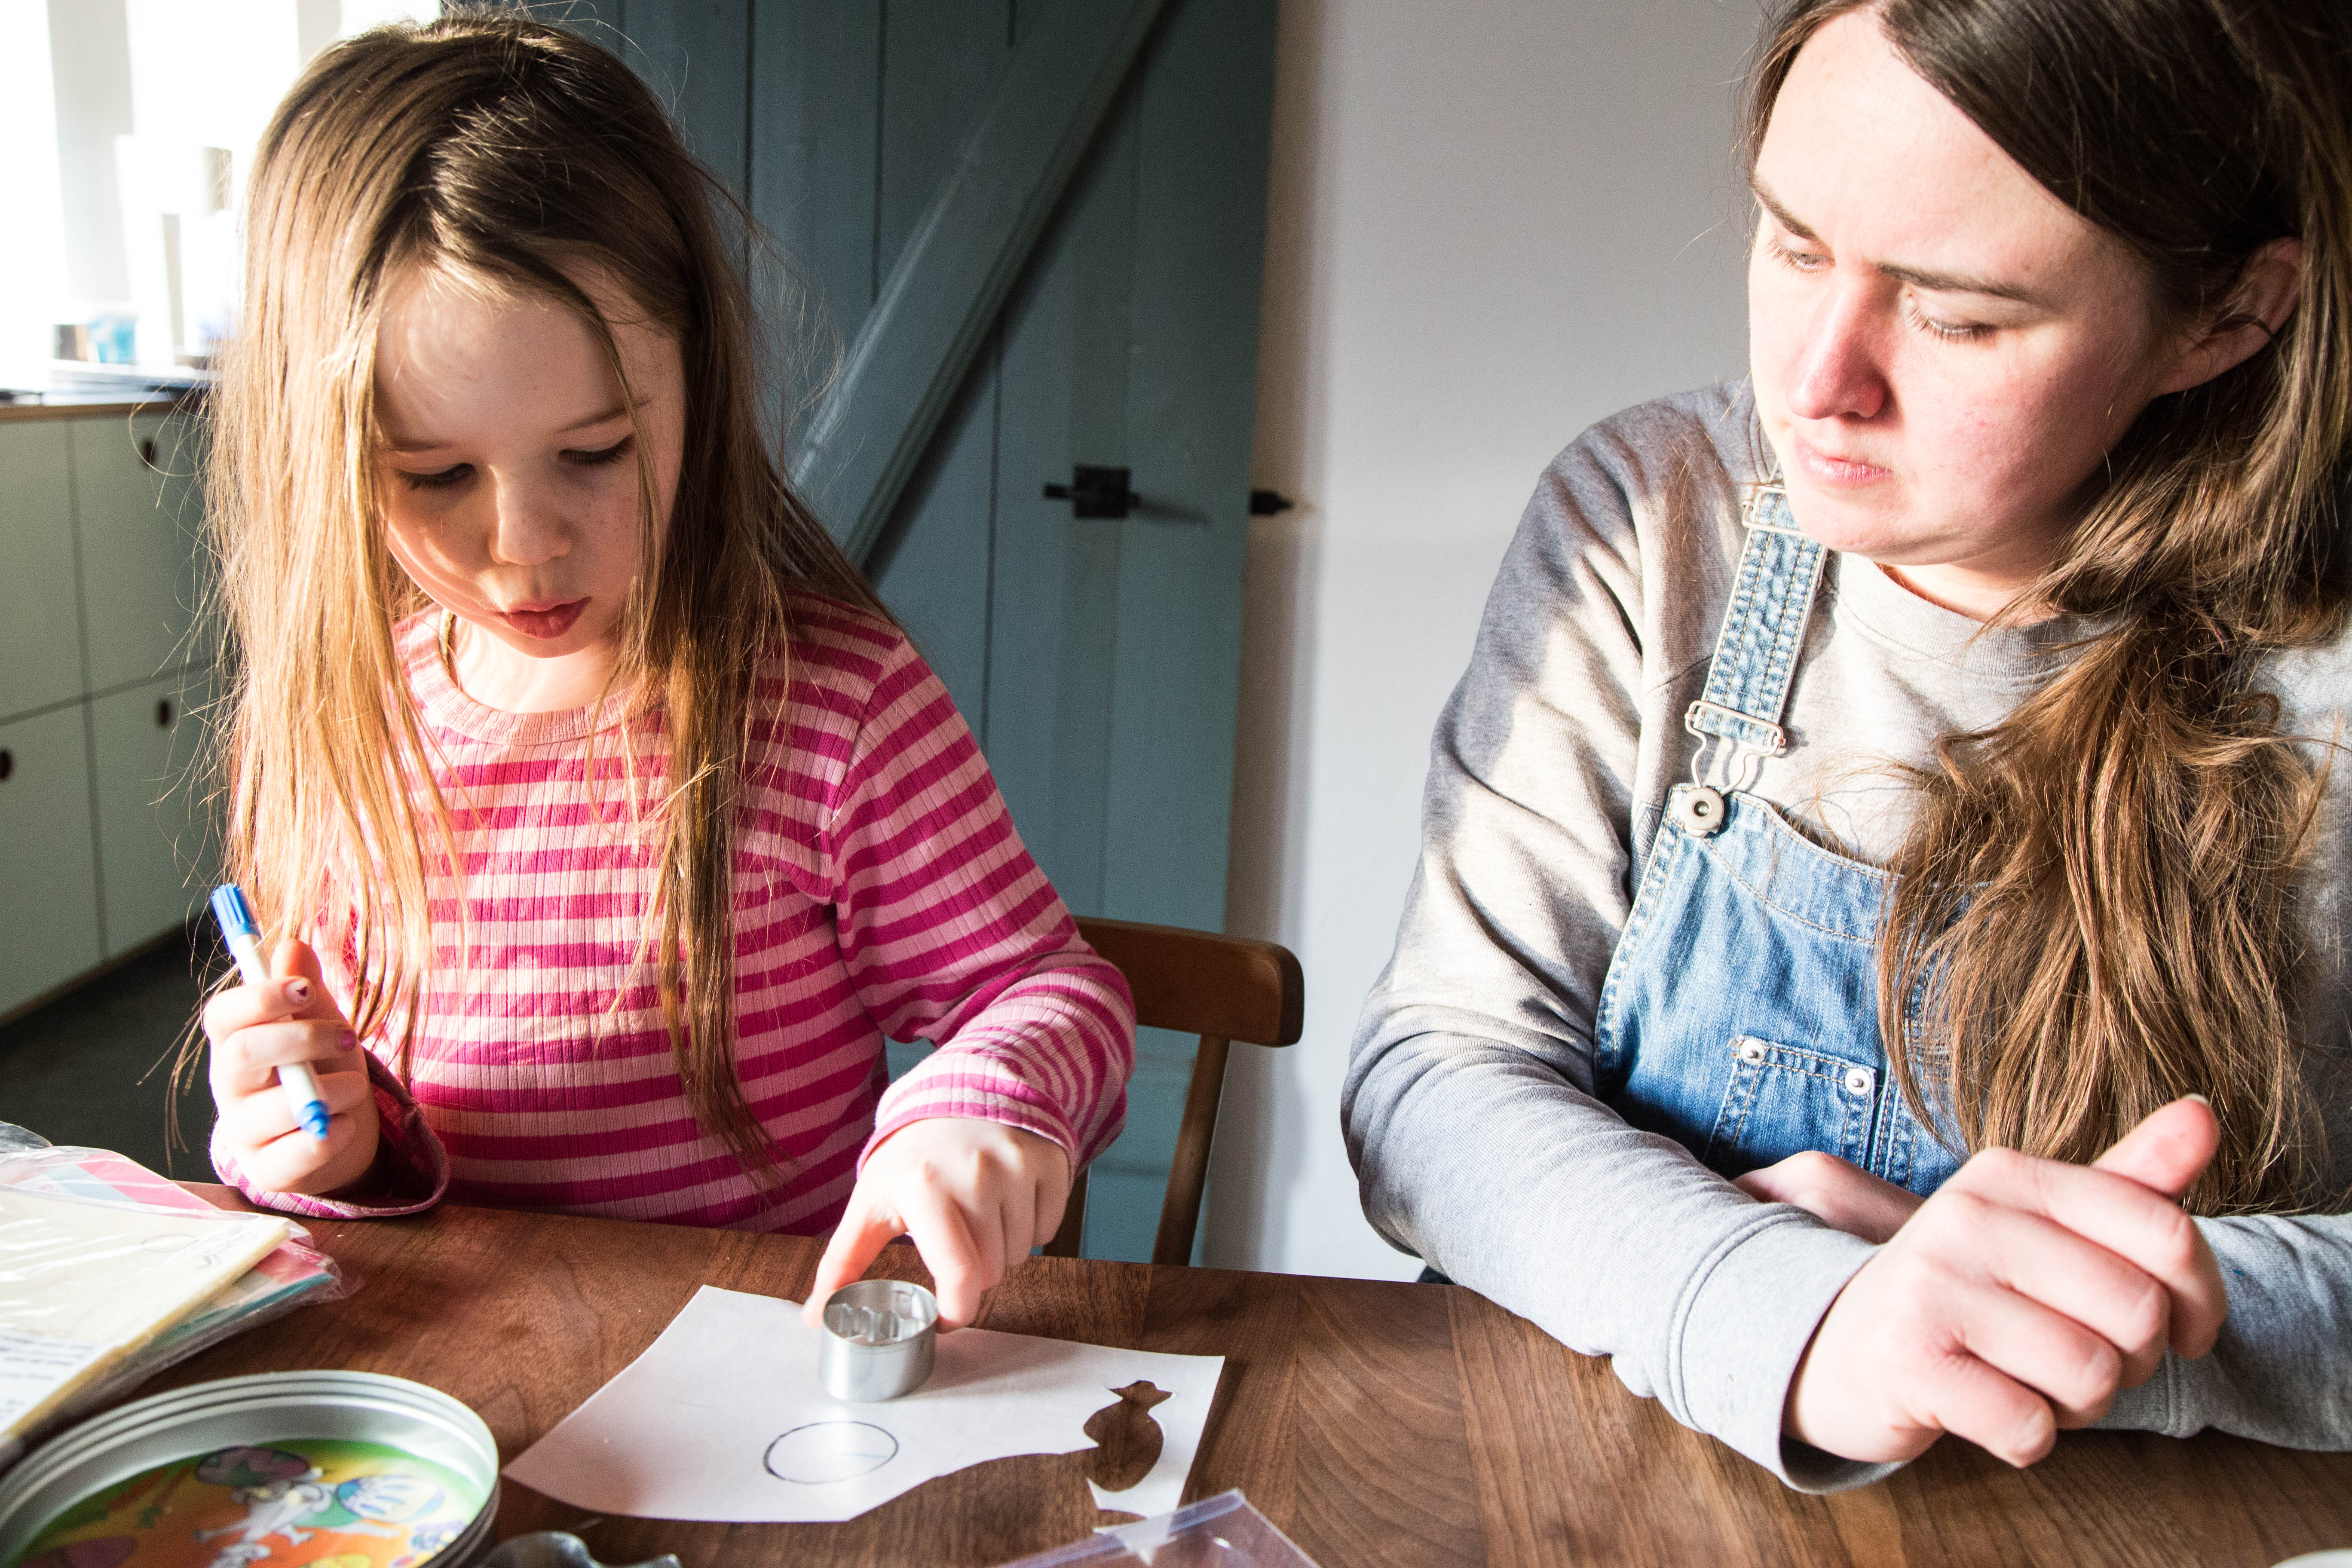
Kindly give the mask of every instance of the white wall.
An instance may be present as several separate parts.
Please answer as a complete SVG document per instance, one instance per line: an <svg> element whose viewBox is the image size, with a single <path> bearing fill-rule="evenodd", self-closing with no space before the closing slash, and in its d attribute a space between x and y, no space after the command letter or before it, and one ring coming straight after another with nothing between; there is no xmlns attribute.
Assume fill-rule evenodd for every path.
<svg viewBox="0 0 2352 1568"><path fill-rule="evenodd" d="M1407 1278L1419 1265L1390 1249L1363 1222L1337 1123L1348 1040L1363 998L1387 958L1416 855L1418 800L1431 722L1465 663L1486 589L1532 484L1548 459L1588 424L1630 404L1745 371L1742 258L1746 207L1731 148L1736 87L1759 20L1750 0L1281 0L1255 481L1302 502L1299 510L1255 524L1249 563L1229 930L1283 942L1300 956L1308 986L1304 1041L1280 1053L1235 1047L1218 1131L1204 1247L1212 1265L1327 1274Z"/></svg>

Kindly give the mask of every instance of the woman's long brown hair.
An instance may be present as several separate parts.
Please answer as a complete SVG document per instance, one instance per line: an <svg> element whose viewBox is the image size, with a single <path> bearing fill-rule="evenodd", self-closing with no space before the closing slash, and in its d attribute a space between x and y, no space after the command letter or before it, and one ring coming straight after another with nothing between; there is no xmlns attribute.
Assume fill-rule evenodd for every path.
<svg viewBox="0 0 2352 1568"><path fill-rule="evenodd" d="M733 258L758 237L740 205L688 153L660 104L619 59L584 37L505 12L375 29L325 51L294 85L263 135L249 186L245 310L216 393L210 493L234 681L222 742L232 812L226 859L269 931L308 931L322 911L351 910L353 928L320 934L354 950L356 1026L396 1038L404 1069L416 1032L420 976L437 960L427 898L436 868L461 891L470 813L435 786L430 747L406 696L393 627L427 604L390 557L380 518L373 382L377 325L394 275L422 268L496 296L552 299L585 323L626 385L610 326L577 279L589 268L617 282L638 311L678 342L686 386L685 441L673 509L658 544L646 442L639 441L641 554L612 692L658 715L662 777L626 776L656 858L652 914L640 958L653 963L676 1063L698 1121L761 1177L776 1167L734 1068L731 850L745 741L755 714L754 669L788 649L788 589L802 584L884 616L871 591L790 488L761 436L755 312ZM618 743L632 763L648 731L630 722ZM457 957L445 931L439 962Z"/></svg>
<svg viewBox="0 0 2352 1568"><path fill-rule="evenodd" d="M2302 293L2285 327L2248 362L2198 388L2158 399L2116 447L2061 553L2019 602L2077 615L2094 630L2042 687L1992 729L1943 737L1930 766L1908 770L1920 809L1898 854L1881 953L1881 1028L1907 1097L1924 1115L1936 1100L1970 1149L1997 1146L2086 1163L2151 1110L2192 1091L2210 1100L2222 1132L2219 1154L2189 1199L2198 1213L2277 1211L2320 1202L2318 1126L2304 1075L2303 942L2293 887L2309 844L2327 746L2281 733L2279 701L2262 685L2265 658L2340 635L2348 604L2341 507L2352 399L2352 7L2337 0L1883 0L1875 17L1896 51L2036 180L2139 258L2168 327L2203 332L2229 324L2248 262L2268 242L2293 236L2305 247ZM1858 0L1795 0L1769 28L1749 88L1750 161L1792 62L1808 37Z"/></svg>

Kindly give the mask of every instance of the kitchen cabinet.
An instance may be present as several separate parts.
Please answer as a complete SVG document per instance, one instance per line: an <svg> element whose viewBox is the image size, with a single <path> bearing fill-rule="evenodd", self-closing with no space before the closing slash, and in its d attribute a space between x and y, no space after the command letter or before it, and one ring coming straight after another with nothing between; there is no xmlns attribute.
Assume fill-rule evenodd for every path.
<svg viewBox="0 0 2352 1568"><path fill-rule="evenodd" d="M64 422L0 424L0 543L5 546L5 570L0 570L0 719L80 697L85 689L78 606L68 429Z"/></svg>
<svg viewBox="0 0 2352 1568"><path fill-rule="evenodd" d="M0 893L9 907L10 932L0 943L0 1015L99 963L102 956L84 708L78 703L0 725Z"/></svg>
<svg viewBox="0 0 2352 1568"><path fill-rule="evenodd" d="M137 686L89 703L101 906L104 911L106 956L112 957L185 921L207 896L218 862L218 813L196 768L203 744L203 710L209 693L206 671L199 670Z"/></svg>
<svg viewBox="0 0 2352 1568"><path fill-rule="evenodd" d="M200 471L202 425L194 411L121 406L0 408L0 905L17 912L14 935L0 946L0 1020L180 926L197 904L218 860L218 811L191 780L202 744L202 707L211 689L207 640L193 628L204 590Z"/></svg>
<svg viewBox="0 0 2352 1568"><path fill-rule="evenodd" d="M201 511L195 480L201 448L194 424L186 416L71 421L75 507L81 554L82 604L90 691L110 690L184 665L197 652L186 646L198 592Z"/></svg>

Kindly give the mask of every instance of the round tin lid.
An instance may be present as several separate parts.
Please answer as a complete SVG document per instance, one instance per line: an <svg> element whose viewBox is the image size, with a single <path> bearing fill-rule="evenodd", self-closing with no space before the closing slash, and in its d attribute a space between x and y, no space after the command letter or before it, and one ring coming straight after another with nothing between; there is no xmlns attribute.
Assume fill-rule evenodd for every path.
<svg viewBox="0 0 2352 1568"><path fill-rule="evenodd" d="M0 1564L12 1568L35 1546L42 1549L25 1564L112 1563L141 1568L146 1564L257 1560L254 1547L302 1545L321 1531L347 1527L365 1556L461 1563L488 1539L495 1517L499 1464L495 1441L480 1419L462 1403L427 1385L372 1373L313 1371L258 1374L203 1384L135 1402L69 1428L30 1455L0 1480ZM128 1505L141 1482L151 1483L139 1509Z"/></svg>

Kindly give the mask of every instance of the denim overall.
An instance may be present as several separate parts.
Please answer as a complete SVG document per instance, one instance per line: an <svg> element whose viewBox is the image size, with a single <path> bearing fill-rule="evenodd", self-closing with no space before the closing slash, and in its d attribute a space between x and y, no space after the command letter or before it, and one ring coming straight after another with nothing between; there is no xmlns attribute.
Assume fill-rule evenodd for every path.
<svg viewBox="0 0 2352 1568"><path fill-rule="evenodd" d="M1796 530L1782 489L1768 485L1743 510L1748 538L1703 696L1685 714L1685 727L1700 740L1691 784L1675 787L1603 985L1595 1026L1595 1075L1601 1096L1634 1126L1675 1138L1717 1173L1734 1177L1808 1149L1826 1152L1924 1196L1956 1170L1959 1157L1915 1117L1887 1067L1877 1018L1878 917L1892 879L1885 872L1827 852L1796 831L1767 801L1744 792L1757 757L1787 751L1780 721L1828 551Z"/></svg>

